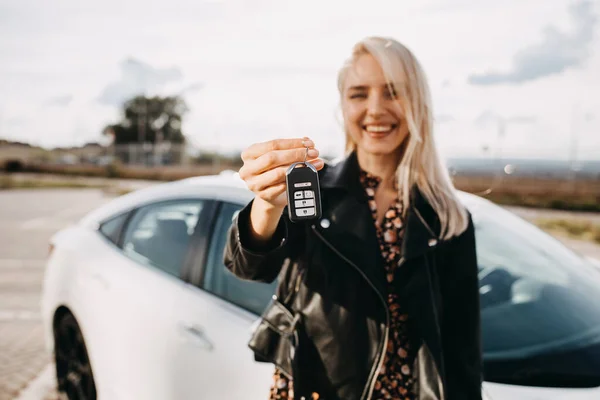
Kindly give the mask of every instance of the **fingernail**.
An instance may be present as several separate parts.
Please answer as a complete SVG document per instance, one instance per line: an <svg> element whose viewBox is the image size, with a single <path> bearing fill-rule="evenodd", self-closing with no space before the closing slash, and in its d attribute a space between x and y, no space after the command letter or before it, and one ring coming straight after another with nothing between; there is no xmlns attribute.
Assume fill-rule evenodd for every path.
<svg viewBox="0 0 600 400"><path fill-rule="evenodd" d="M308 156L312 158L317 157L319 153L317 149L312 148L308 150Z"/></svg>
<svg viewBox="0 0 600 400"><path fill-rule="evenodd" d="M302 143L304 147L314 147L314 144L312 140L308 139L304 140L303 139Z"/></svg>
<svg viewBox="0 0 600 400"><path fill-rule="evenodd" d="M316 167L318 168L319 167L324 164L324 161L321 159L316 159L312 161L311 160L311 165L312 164Z"/></svg>

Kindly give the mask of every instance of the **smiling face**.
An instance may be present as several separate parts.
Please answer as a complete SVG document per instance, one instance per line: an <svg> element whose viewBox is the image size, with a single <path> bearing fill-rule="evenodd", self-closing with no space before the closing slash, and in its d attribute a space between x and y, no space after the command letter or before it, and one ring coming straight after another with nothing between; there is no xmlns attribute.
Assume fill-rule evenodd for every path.
<svg viewBox="0 0 600 400"><path fill-rule="evenodd" d="M408 136L408 127L402 111L401 101L393 89L389 87L383 71L376 59L368 52L357 57L349 68L345 76L342 91L342 109L347 133L356 144L358 151L381 156L387 156L397 154L400 146Z"/></svg>

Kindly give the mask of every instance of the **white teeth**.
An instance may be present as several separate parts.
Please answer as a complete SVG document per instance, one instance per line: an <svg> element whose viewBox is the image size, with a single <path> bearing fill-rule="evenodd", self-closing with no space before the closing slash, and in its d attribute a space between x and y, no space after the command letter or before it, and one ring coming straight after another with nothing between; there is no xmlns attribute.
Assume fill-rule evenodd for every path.
<svg viewBox="0 0 600 400"><path fill-rule="evenodd" d="M368 125L370 126L366 126L366 130L370 132L375 132L377 133L382 132L386 132L391 130L393 126L389 125L382 125L378 126Z"/></svg>

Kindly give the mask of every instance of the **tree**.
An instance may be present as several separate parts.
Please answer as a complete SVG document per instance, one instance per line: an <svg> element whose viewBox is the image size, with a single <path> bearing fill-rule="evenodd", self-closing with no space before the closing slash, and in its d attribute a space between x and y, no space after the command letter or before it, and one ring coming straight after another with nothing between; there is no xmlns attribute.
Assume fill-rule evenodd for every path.
<svg viewBox="0 0 600 400"><path fill-rule="evenodd" d="M183 115L189 110L183 99L178 96L158 97L137 96L123 103L123 119L117 124L107 126L103 131L105 135L114 134L114 144L142 143L147 142L154 143L161 142L182 143L186 141L181 129Z"/></svg>

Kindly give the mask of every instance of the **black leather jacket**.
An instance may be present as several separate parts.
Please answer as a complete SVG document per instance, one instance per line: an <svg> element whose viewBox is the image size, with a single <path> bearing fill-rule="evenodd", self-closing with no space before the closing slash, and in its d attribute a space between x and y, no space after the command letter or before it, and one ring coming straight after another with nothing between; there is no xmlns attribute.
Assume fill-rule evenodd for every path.
<svg viewBox="0 0 600 400"><path fill-rule="evenodd" d="M295 398L299 400L304 396L309 400L311 392L318 392L326 400L370 399L378 370L389 336L384 267L371 214L359 178L357 156L353 153L334 166L328 164L319 172L323 214L320 220L302 224L290 223L285 210L271 244L261 249L253 248L247 236L251 202L238 215L231 226L224 256L226 267L242 279L271 282L279 276L278 295L284 298L300 270L305 272L293 306L303 317L303 331L306 341L293 374ZM448 241L438 240L439 225L434 211L416 190L406 218L402 247L403 261L396 283L396 290L412 321L412 336L419 347L413 371L420 400L481 400L481 382L480 313L474 229L472 220L464 233Z"/></svg>

